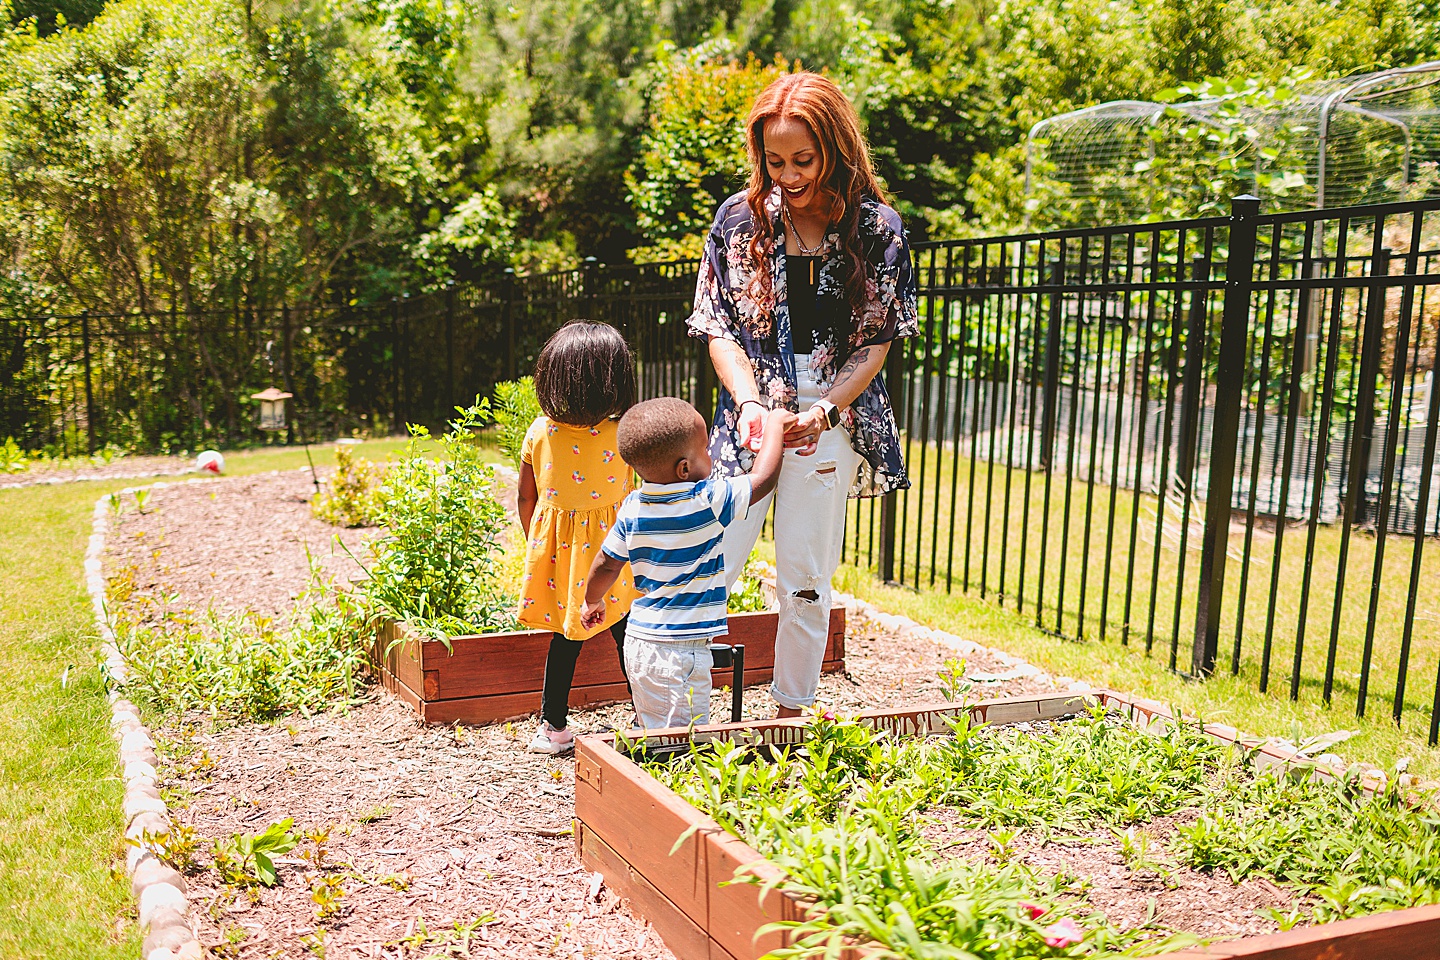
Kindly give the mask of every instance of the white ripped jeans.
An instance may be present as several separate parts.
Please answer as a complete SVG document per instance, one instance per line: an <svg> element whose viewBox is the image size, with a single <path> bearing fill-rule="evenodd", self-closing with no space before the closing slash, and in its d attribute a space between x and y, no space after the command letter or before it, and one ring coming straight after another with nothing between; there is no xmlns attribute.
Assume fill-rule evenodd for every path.
<svg viewBox="0 0 1440 960"><path fill-rule="evenodd" d="M839 563L847 497L861 460L843 426L823 431L815 454L800 457L792 448L785 451L776 490L760 502L752 505L745 520L734 522L724 533L727 585L733 588L757 539L772 499L776 502L773 535L775 544L779 614L771 695L780 706L797 709L814 704L827 639L831 598L831 579ZM799 409L804 413L823 395L810 373L808 355L795 355ZM813 591L816 599L798 595Z"/></svg>

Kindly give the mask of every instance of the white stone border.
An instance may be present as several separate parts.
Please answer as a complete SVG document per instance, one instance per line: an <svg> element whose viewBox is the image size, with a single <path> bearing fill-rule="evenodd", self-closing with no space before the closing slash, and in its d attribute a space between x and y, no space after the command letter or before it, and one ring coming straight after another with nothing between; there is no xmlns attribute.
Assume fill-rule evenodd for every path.
<svg viewBox="0 0 1440 960"><path fill-rule="evenodd" d="M180 469L170 470L154 470L129 473L107 474L79 473L37 477L14 483L0 483L0 490L21 489L46 485L61 485L82 482L105 482L118 480L139 479L158 477L178 477L199 471L192 465ZM6 476L11 479L19 474Z"/></svg>

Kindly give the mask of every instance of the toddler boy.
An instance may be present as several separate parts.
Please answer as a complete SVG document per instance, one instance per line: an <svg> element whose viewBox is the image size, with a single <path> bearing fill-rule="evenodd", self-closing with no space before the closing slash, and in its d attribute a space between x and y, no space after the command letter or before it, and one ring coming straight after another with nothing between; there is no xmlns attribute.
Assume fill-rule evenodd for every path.
<svg viewBox="0 0 1440 960"><path fill-rule="evenodd" d="M615 522L589 572L583 621L587 628L603 619L605 596L626 562L630 564L636 588L644 594L630 608L624 657L640 727L649 731L708 722L712 661L707 644L728 632L726 615L727 595L723 545L724 527L746 516L750 505L761 500L776 486L785 434L797 418L783 409L771 411L763 432L763 440L749 475L713 478L704 418L688 403L677 398L658 398L632 406L618 424L617 441L621 458L635 469L645 483L621 504Z"/></svg>

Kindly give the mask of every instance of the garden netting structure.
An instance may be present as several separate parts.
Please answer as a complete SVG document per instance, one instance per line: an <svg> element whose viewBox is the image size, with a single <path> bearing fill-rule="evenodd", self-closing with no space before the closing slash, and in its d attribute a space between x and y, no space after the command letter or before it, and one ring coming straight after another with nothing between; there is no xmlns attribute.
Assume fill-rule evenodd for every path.
<svg viewBox="0 0 1440 960"><path fill-rule="evenodd" d="M1154 208L1158 163L1181 156L1189 148L1182 132L1188 125L1220 129L1222 114L1239 120L1254 156L1249 160L1259 172L1288 170L1303 175L1304 185L1267 199L1267 210L1289 210L1387 202L1440 195L1440 65L1438 61L1333 80L1300 83L1291 94L1259 105L1213 97L1177 104L1132 100L1107 102L1043 119L1030 129L1026 147L1026 193L1037 190L1042 176L1057 186L1063 202L1101 210L1118 219L1141 218Z"/></svg>

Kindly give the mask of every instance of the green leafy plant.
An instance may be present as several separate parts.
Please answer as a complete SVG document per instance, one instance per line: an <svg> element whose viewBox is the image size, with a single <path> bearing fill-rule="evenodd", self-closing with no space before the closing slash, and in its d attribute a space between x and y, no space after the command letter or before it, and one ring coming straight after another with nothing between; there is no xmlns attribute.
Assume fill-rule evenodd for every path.
<svg viewBox="0 0 1440 960"><path fill-rule="evenodd" d="M478 405L461 411L447 433L437 439L440 454L433 460L422 453L431 433L422 426L411 426L412 437L404 455L388 469L381 491L382 508L379 518L387 533L371 545L371 562L359 589L371 614L405 622L410 632L447 643L452 635L510 629L515 625L514 599L504 588L498 573L503 548L508 541L509 519L493 494L495 476L472 439L472 431L483 422L485 411Z"/></svg>
<svg viewBox="0 0 1440 960"><path fill-rule="evenodd" d="M340 912L343 899L347 892L344 888L342 878L334 876L319 876L311 882L311 898L316 906L316 922L323 922L332 918Z"/></svg>
<svg viewBox="0 0 1440 960"><path fill-rule="evenodd" d="M291 851L300 839L290 831L294 819L288 818L268 826L266 830L258 834L235 834L228 840L216 842L213 852L216 867L227 884L244 887L257 883L265 887L274 886L279 880L272 857Z"/></svg>
<svg viewBox="0 0 1440 960"><path fill-rule="evenodd" d="M495 385L492 398L481 398L472 410L478 412L480 420L492 422L496 430L496 441L503 457L518 473L521 463L521 450L526 433L536 418L542 415L532 376L517 380L500 382Z"/></svg>
<svg viewBox="0 0 1440 960"><path fill-rule="evenodd" d="M183 874L196 872L199 868L196 857L202 845L201 839L193 827L178 823L172 825L169 829L161 832L143 831L139 838L126 838L128 844L151 852L161 861Z"/></svg>
<svg viewBox="0 0 1440 960"><path fill-rule="evenodd" d="M0 444L0 473L8 474L24 472L28 467L29 461L24 452L12 437L7 437L3 444Z"/></svg>
<svg viewBox="0 0 1440 960"><path fill-rule="evenodd" d="M332 525L346 527L368 527L376 525L381 506L379 486L382 471L369 460L354 453L350 444L340 444L335 448L336 472L324 489L317 493L312 503L312 513L316 518Z"/></svg>
<svg viewBox="0 0 1440 960"><path fill-rule="evenodd" d="M240 721L269 720L294 710L306 715L357 697L368 656L369 633L365 615L353 598L322 579L315 568L311 583L284 624L257 615L167 613L157 622L137 623L128 607L112 608L116 645L127 666L126 690L134 697L170 716L200 709L213 717Z"/></svg>
<svg viewBox="0 0 1440 960"><path fill-rule="evenodd" d="M727 602L727 610L731 613L766 611L770 607L763 579L764 568L753 552L734 587L729 592Z"/></svg>

